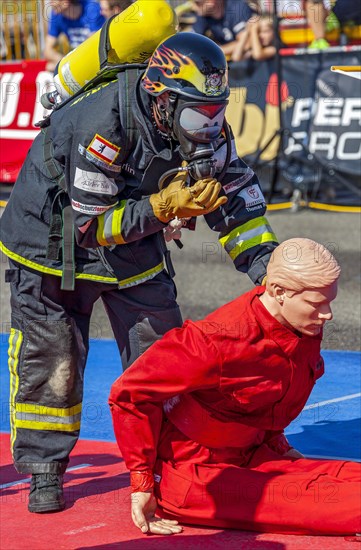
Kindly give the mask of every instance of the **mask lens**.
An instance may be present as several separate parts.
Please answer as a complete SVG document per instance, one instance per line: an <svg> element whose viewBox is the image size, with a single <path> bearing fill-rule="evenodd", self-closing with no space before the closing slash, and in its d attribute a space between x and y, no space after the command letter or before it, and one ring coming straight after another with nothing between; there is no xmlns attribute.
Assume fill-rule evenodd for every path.
<svg viewBox="0 0 361 550"><path fill-rule="evenodd" d="M203 105L197 106L183 107L179 117L179 125L183 132L185 134L192 139L198 141L212 141L218 138L221 132L224 120L226 105L224 104Z"/></svg>

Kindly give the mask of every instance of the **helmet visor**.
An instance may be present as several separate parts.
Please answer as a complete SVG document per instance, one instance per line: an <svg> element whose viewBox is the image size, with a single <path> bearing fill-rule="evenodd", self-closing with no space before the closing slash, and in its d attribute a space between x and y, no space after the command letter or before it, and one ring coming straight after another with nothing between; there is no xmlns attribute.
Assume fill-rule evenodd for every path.
<svg viewBox="0 0 361 550"><path fill-rule="evenodd" d="M215 103L203 103L189 103L184 105L179 112L177 123L183 134L185 136L194 141L205 142L210 142L215 140L220 137L224 121L225 113L227 102Z"/></svg>

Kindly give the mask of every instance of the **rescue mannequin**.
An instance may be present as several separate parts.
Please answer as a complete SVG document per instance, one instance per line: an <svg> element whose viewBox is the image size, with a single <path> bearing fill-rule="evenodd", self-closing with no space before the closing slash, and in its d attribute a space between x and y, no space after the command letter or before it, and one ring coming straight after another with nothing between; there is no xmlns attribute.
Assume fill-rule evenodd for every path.
<svg viewBox="0 0 361 550"><path fill-rule="evenodd" d="M202 321L185 323L182 328L173 329L139 358L112 386L110 401L116 438L127 467L130 471L132 492L131 509L133 522L143 533L173 534L182 530L178 522L210 526L269 532L334 535L354 534L360 530L360 464L345 461L306 459L289 444L282 430L302 411L316 381L324 372L320 348L324 323L332 318L331 303L336 296L340 267L330 252L321 245L309 239L296 238L284 242L275 249L268 264L266 287L258 287L213 312Z"/></svg>
<svg viewBox="0 0 361 550"><path fill-rule="evenodd" d="M219 233L222 245L231 256L238 271L248 274L255 284L260 284L265 275L267 262L278 241L265 218L266 204L256 176L237 155L234 141L224 119L229 93L226 61L222 50L208 38L192 33L179 33L166 38L153 53L146 68L138 73L122 72L115 79L73 98L53 112L31 147L2 217L0 249L9 257L10 267L5 278L11 285L12 322L9 343L9 362L11 373L11 427L14 463L19 473L32 473L29 507L30 512L58 511L65 507L62 477L79 434L83 394L83 377L89 345L89 324L93 306L98 297L103 300L121 355L124 369L168 330L182 324L168 251L165 245L163 231L172 224L166 235L179 237L178 221L203 215L210 228Z"/></svg>

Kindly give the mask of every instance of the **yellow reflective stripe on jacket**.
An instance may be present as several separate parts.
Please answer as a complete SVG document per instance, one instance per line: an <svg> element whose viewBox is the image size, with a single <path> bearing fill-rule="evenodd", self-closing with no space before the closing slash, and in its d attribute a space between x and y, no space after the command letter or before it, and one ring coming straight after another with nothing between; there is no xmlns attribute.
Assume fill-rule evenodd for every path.
<svg viewBox="0 0 361 550"><path fill-rule="evenodd" d="M11 439L11 449L12 451L16 436L16 418L15 401L19 387L19 381L18 368L20 351L23 340L23 333L20 331L11 327L9 339L8 358L8 363L10 375L10 417Z"/></svg>
<svg viewBox="0 0 361 550"><path fill-rule="evenodd" d="M75 431L80 430L80 422L82 405L81 403L69 408L57 408L36 404L20 403L16 403L15 408L16 417L15 422L17 428L39 430Z"/></svg>
<svg viewBox="0 0 361 550"><path fill-rule="evenodd" d="M138 284L142 283L152 278L159 273L164 269L164 263L162 262L156 266L138 275L122 280L118 282L118 288L125 288L130 286L134 286L135 283Z"/></svg>
<svg viewBox="0 0 361 550"><path fill-rule="evenodd" d="M122 200L114 207L97 217L98 225L96 235L98 243L102 246L117 244L126 244L121 234L121 226L122 220L127 200Z"/></svg>
<svg viewBox="0 0 361 550"><path fill-rule="evenodd" d="M62 276L62 270L45 266L23 257L10 250L0 241L0 249L6 256L19 263L34 270L51 275ZM114 277L106 277L93 274L76 273L76 278L79 279L91 280L97 282L113 283L117 284L118 280Z"/></svg>
<svg viewBox="0 0 361 550"><path fill-rule="evenodd" d="M156 266L134 276L121 280L114 277L107 277L90 274L76 273L76 279L87 280L96 282L113 283L118 285L118 288L124 288L147 281L159 273L164 269L164 263L162 262ZM27 259L7 249L0 240L0 250L7 256L13 260L25 266L33 269L42 273L58 276L62 277L62 271L57 269L47 267Z"/></svg>
<svg viewBox="0 0 361 550"><path fill-rule="evenodd" d="M234 261L240 254L253 247L266 242L277 242L277 238L273 232L267 220L263 215L261 217L251 220L244 224L234 229L227 235L219 239L222 245Z"/></svg>

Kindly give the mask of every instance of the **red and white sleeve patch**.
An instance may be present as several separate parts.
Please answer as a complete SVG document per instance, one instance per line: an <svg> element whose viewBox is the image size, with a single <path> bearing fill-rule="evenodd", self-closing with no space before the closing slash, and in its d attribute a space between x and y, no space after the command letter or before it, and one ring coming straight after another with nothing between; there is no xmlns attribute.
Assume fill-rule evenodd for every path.
<svg viewBox="0 0 361 550"><path fill-rule="evenodd" d="M116 159L121 148L110 142L98 134L96 134L87 148L87 151L91 154L102 160L104 162L108 164L112 164Z"/></svg>

